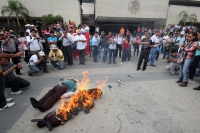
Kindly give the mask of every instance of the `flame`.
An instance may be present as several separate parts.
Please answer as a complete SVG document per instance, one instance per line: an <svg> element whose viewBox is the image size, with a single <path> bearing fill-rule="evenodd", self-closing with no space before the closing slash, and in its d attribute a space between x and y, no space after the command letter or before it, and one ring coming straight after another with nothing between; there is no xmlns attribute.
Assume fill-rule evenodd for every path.
<svg viewBox="0 0 200 133"><path fill-rule="evenodd" d="M84 71L83 73L82 71L83 78L82 80L78 82L77 88L78 92L73 96L70 99L70 101L66 101L66 103L64 99L61 100L61 104L57 112L56 117L56 118L60 119L61 123L61 124L65 124L65 122L76 115L81 111L83 110L86 112L84 113L89 113L90 110L94 108L94 99L99 98L100 98L102 93L103 93L103 90L102 90L106 83L108 79L108 77L105 77L105 80L100 81L100 80L96 82L97 84L97 88L93 89L89 89L89 80L90 82L88 71Z"/></svg>

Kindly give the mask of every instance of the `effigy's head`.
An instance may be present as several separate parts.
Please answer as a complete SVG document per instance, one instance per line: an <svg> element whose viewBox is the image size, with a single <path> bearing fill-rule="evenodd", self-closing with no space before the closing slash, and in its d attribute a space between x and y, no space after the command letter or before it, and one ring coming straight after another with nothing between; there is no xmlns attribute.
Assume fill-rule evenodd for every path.
<svg viewBox="0 0 200 133"><path fill-rule="evenodd" d="M73 79L61 78L59 84L62 85L66 86L73 92L75 92L77 89L77 81Z"/></svg>

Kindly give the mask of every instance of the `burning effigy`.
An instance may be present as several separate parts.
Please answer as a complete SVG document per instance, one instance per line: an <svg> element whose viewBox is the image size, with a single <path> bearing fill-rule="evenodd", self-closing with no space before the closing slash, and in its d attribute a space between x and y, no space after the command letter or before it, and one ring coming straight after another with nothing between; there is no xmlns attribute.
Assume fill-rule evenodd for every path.
<svg viewBox="0 0 200 133"><path fill-rule="evenodd" d="M42 119L34 119L30 121L35 122L37 122L37 126L40 128L44 127L46 126L50 131L54 128L52 127L56 127L60 125L64 125L66 122L74 117L80 113L78 112L84 111L87 115L94 107L94 100L100 98L103 92L103 90L102 90L108 78L106 76L105 80L95 82L97 83L97 87L95 88L90 89L89 84L90 80L88 75L88 71L85 71L81 74L83 74L83 78L81 81L77 80L77 91L73 94L75 95L71 96L69 100L65 100L64 98L61 99L61 103L57 110L55 110L49 113Z"/></svg>

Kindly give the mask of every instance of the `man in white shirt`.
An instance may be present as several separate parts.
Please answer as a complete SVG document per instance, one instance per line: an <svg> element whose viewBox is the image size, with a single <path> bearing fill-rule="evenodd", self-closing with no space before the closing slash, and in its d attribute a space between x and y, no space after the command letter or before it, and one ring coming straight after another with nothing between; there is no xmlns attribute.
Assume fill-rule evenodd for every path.
<svg viewBox="0 0 200 133"><path fill-rule="evenodd" d="M155 31L155 33L151 38L152 41L154 45L153 49L152 47L150 51L150 55L148 61L148 62L151 61L150 64L150 66L152 66L156 67L156 65L154 65L155 56L156 56L157 47L159 46L160 42L159 36L157 36L161 33L159 31Z"/></svg>
<svg viewBox="0 0 200 133"><path fill-rule="evenodd" d="M40 42L44 43L45 41L43 38L39 37L36 36L36 31L37 30L33 29L31 31L31 36L27 36L27 42L30 46L30 50L32 54L33 54L37 53L43 49Z"/></svg>
<svg viewBox="0 0 200 133"><path fill-rule="evenodd" d="M27 27L26 32L30 34L29 35L31 34L32 25L28 24L24 26Z"/></svg>
<svg viewBox="0 0 200 133"><path fill-rule="evenodd" d="M67 58L68 64L66 65L72 66L73 65L72 50L72 45L74 42L72 39L72 35L71 34L66 32L67 31L63 31L63 36L58 39L61 41L62 41L63 47L64 57L66 61ZM72 29L69 30L69 31L70 32Z"/></svg>
<svg viewBox="0 0 200 133"><path fill-rule="evenodd" d="M95 31L99 33L99 27L97 26L95 26Z"/></svg>
<svg viewBox="0 0 200 133"><path fill-rule="evenodd" d="M85 31L88 32L90 31L90 27L85 23Z"/></svg>
<svg viewBox="0 0 200 133"><path fill-rule="evenodd" d="M79 65L82 65L80 64L85 65L85 50L86 44L85 46L86 40L86 39L84 35L82 35L80 29L77 29L76 34L77 32L77 34L74 39L75 44L76 43L79 54L79 58L80 62Z"/></svg>
<svg viewBox="0 0 200 133"><path fill-rule="evenodd" d="M43 73L50 73L47 71L47 67L46 62L44 57L45 57L44 51L43 53L42 51L40 52L36 55L37 54L34 54L30 57L28 65L30 69L28 72L29 76L33 76L33 74L38 73L40 72L40 68L43 68Z"/></svg>
<svg viewBox="0 0 200 133"><path fill-rule="evenodd" d="M117 46L116 53L116 58L118 55L118 50L119 52L119 56L121 59L122 47L123 38L121 33L119 33L117 39L116 37L117 41L117 44L116 48Z"/></svg>
<svg viewBox="0 0 200 133"><path fill-rule="evenodd" d="M162 45L164 53L163 55L163 59L165 59L166 55L166 49L167 51L166 46L166 41L169 37L167 32L165 32L163 38L163 47Z"/></svg>

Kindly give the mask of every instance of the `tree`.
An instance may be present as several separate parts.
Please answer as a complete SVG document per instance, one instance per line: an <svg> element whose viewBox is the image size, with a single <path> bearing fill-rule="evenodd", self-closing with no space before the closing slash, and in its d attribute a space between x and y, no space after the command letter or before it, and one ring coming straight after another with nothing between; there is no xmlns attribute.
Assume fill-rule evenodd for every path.
<svg viewBox="0 0 200 133"><path fill-rule="evenodd" d="M186 22L192 22L193 23L198 22L197 17L197 15L195 14L191 14L189 15L187 11L183 11L179 13L179 17L180 16L184 17L179 21L182 22L185 26Z"/></svg>
<svg viewBox="0 0 200 133"><path fill-rule="evenodd" d="M19 21L19 16L23 17L24 22L26 22L26 19L29 18L30 18L28 14L29 14L29 13L26 7L23 6L22 3L17 0L8 0L8 6L4 5L4 7L3 5L1 9L1 13L3 16L7 13L8 14L7 19L8 17L8 23L9 25L9 21L12 16L15 16L17 21L18 26L19 26L21 32L20 22Z"/></svg>
<svg viewBox="0 0 200 133"><path fill-rule="evenodd" d="M59 15L53 16L55 15L49 14L47 15L43 15L41 21L42 19L42 21L44 25L48 25L54 23L54 22L63 20L63 18Z"/></svg>

